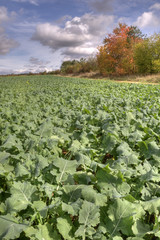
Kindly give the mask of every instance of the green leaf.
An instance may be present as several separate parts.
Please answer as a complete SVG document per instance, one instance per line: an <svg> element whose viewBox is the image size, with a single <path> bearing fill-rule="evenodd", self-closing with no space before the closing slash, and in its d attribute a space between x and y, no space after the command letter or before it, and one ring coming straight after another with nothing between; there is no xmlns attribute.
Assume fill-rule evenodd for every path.
<svg viewBox="0 0 160 240"><path fill-rule="evenodd" d="M80 198L81 196L82 187L84 187L84 185L65 185L63 188L64 191L67 195L67 201L68 203L73 202L74 202Z"/></svg>
<svg viewBox="0 0 160 240"><path fill-rule="evenodd" d="M102 143L104 148L107 153L111 153L114 148L119 141L118 141L116 136L110 133L109 132L107 136L106 134L103 138Z"/></svg>
<svg viewBox="0 0 160 240"><path fill-rule="evenodd" d="M37 161L35 165L35 175L36 177L40 175L41 171L42 170L49 165L47 158L42 157L44 156L38 155L36 157L36 161Z"/></svg>
<svg viewBox="0 0 160 240"><path fill-rule="evenodd" d="M51 199L53 195L53 193L56 189L56 186L52 185L48 183L45 183L42 187L44 190L47 196Z"/></svg>
<svg viewBox="0 0 160 240"><path fill-rule="evenodd" d="M142 206L144 209L145 210L149 212L150 214L154 213L158 214L160 210L160 198L156 198L151 200L143 202L142 201Z"/></svg>
<svg viewBox="0 0 160 240"><path fill-rule="evenodd" d="M26 237L29 237L29 239L34 240L35 240L35 236L38 231L39 230L32 227L28 227L24 232L25 232Z"/></svg>
<svg viewBox="0 0 160 240"><path fill-rule="evenodd" d="M59 231L59 232L63 237L65 240L70 240L74 239L72 237L71 231L73 226L72 227L72 223L70 219L68 218L70 217L59 217L61 218L57 218L57 227Z"/></svg>
<svg viewBox="0 0 160 240"><path fill-rule="evenodd" d="M143 181L149 182L150 181L155 182L159 182L160 180L160 178L159 173L157 168L153 167L149 170L149 171L144 174L141 175L140 179Z"/></svg>
<svg viewBox="0 0 160 240"><path fill-rule="evenodd" d="M126 142L122 142L117 148L116 150L118 155L121 156L128 156L132 154L132 150Z"/></svg>
<svg viewBox="0 0 160 240"><path fill-rule="evenodd" d="M62 158L56 158L53 162L54 165L58 168L60 173L58 175L57 173L57 178L56 178L58 185L62 183L61 182L67 179L67 174L74 174L76 171L76 169L78 165L76 160L66 160ZM59 187L59 185L57 188L58 191Z"/></svg>
<svg viewBox="0 0 160 240"><path fill-rule="evenodd" d="M37 134L41 137L39 138L46 137L51 137L52 133L52 124L50 120L51 119L47 119L44 123L43 122L39 128L39 130L35 133Z"/></svg>
<svg viewBox="0 0 160 240"><path fill-rule="evenodd" d="M119 162L121 164L125 163L127 166L132 165L137 165L140 161L136 155L134 154L136 153L130 153L130 154L126 156L127 155L118 157L117 162Z"/></svg>
<svg viewBox="0 0 160 240"><path fill-rule="evenodd" d="M75 158L78 162L79 166L81 163L83 165L90 166L91 162L91 159L87 156L83 154L78 152L78 153L75 154Z"/></svg>
<svg viewBox="0 0 160 240"><path fill-rule="evenodd" d="M81 207L83 200L79 198L77 199L79 200L72 202L67 203L69 204L63 203L62 204L62 209L64 212L68 212L67 213L72 215L73 216L77 216Z"/></svg>
<svg viewBox="0 0 160 240"><path fill-rule="evenodd" d="M16 136L12 135L10 135L6 140L2 146L3 148L8 149L12 149L10 148L14 147L21 151L23 150L22 145L20 141Z"/></svg>
<svg viewBox="0 0 160 240"><path fill-rule="evenodd" d="M160 155L160 149L156 142L155 141L149 142L151 141L141 141L143 142L139 142L138 145L140 149L141 154L144 155L145 158L148 159L152 157L153 156L159 157Z"/></svg>
<svg viewBox="0 0 160 240"><path fill-rule="evenodd" d="M131 237L127 238L127 240L144 240L144 238L138 237Z"/></svg>
<svg viewBox="0 0 160 240"><path fill-rule="evenodd" d="M108 211L108 215L111 220L113 225L112 229L109 229L110 233L111 233L111 237L116 236L116 234L120 231L122 231L122 233L128 236L132 235L132 230L131 228L133 224L133 217L136 212L136 208L135 208L134 204L131 203L123 199L116 199L113 205L110 206Z"/></svg>
<svg viewBox="0 0 160 240"><path fill-rule="evenodd" d="M55 240L60 239L60 236L56 233L51 225L47 223L47 224L42 225L38 225L37 228L30 227L27 229L25 231L26 236L30 238L28 239L35 240Z"/></svg>
<svg viewBox="0 0 160 240"><path fill-rule="evenodd" d="M62 203L62 209L64 212L68 212L67 213L72 215L73 216L77 215L76 214L75 210L74 210L73 206L65 203Z"/></svg>
<svg viewBox="0 0 160 240"><path fill-rule="evenodd" d="M6 200L6 206L8 210L13 211L20 211L25 209L29 206L28 205L32 204L32 200L34 200L33 195L37 189L36 188L36 187L32 185L28 182L22 182L24 183L18 182L14 182L13 186L12 186L10 191L12 195L11 197Z"/></svg>
<svg viewBox="0 0 160 240"><path fill-rule="evenodd" d="M79 152L79 150L81 147L81 143L77 140L73 140L73 141L69 149L71 152L76 153L78 150Z"/></svg>
<svg viewBox="0 0 160 240"><path fill-rule="evenodd" d="M129 186L131 185L127 184L127 182L124 182L118 185L117 186L117 190L123 197L129 194L130 192L131 187Z"/></svg>
<svg viewBox="0 0 160 240"><path fill-rule="evenodd" d="M17 140L16 136L10 135L6 140L2 146L5 148L9 149L15 146L16 144L16 140Z"/></svg>
<svg viewBox="0 0 160 240"><path fill-rule="evenodd" d="M1 215L0 218L0 239L6 240L15 239L19 238L20 234L29 226L26 224L18 223L18 220L10 215L8 214L6 215Z"/></svg>
<svg viewBox="0 0 160 240"><path fill-rule="evenodd" d="M96 182L95 176L94 175L89 173L88 175L86 172L82 171L77 171L74 175L74 179L77 183L87 185L90 183L91 183L91 182L94 178ZM84 165L84 168L86 168L86 165ZM74 185L74 182L73 183Z"/></svg>
<svg viewBox="0 0 160 240"><path fill-rule="evenodd" d="M127 123L129 123L130 124L132 120L136 120L135 119L134 115L130 112L126 112L126 117Z"/></svg>
<svg viewBox="0 0 160 240"><path fill-rule="evenodd" d="M52 228L50 224L46 224L44 225L39 225L38 227L38 231L35 236L36 236L36 239L41 240L57 240L56 235L55 233L54 235L53 226Z"/></svg>
<svg viewBox="0 0 160 240"><path fill-rule="evenodd" d="M36 208L36 209L40 214L44 219L47 215L47 213L48 209L45 202L41 201L34 201L32 206L35 208Z"/></svg>
<svg viewBox="0 0 160 240"><path fill-rule="evenodd" d="M145 134L144 132L137 130L135 131L129 135L129 139L128 137L129 142L135 143L134 144L139 142L143 140L142 139Z"/></svg>
<svg viewBox="0 0 160 240"><path fill-rule="evenodd" d="M53 135L49 138L52 140L57 143L59 142L60 144L64 144L64 142L65 142L63 138L60 138L60 137L56 135Z"/></svg>
<svg viewBox="0 0 160 240"><path fill-rule="evenodd" d="M138 237L142 237L146 235L150 230L150 226L146 224L142 221L141 220L137 220L133 225L132 228L134 235Z"/></svg>
<svg viewBox="0 0 160 240"><path fill-rule="evenodd" d="M82 189L82 196L86 201L90 202L95 203L96 206L105 206L107 201L107 197L105 195L98 193L94 190L92 186L84 186Z"/></svg>
<svg viewBox="0 0 160 240"><path fill-rule="evenodd" d="M158 195L159 197L160 191L160 186L158 184L147 182L149 183L146 183L141 192L142 196L142 199L146 201L149 200L150 200L154 197Z"/></svg>
<svg viewBox="0 0 160 240"><path fill-rule="evenodd" d="M117 236L112 238L114 239L112 240L123 240L121 237Z"/></svg>
<svg viewBox="0 0 160 240"><path fill-rule="evenodd" d="M107 165L104 169L102 169L98 170L96 175L97 181L97 185L101 192L102 193L106 194L106 196L108 196L112 198L117 198L121 197L121 196L120 192L117 191L118 185L122 184L122 179L114 174L115 173L111 171Z"/></svg>
<svg viewBox="0 0 160 240"><path fill-rule="evenodd" d="M79 227L75 234L77 238L79 236L81 236L84 240L85 238L88 233L91 237L93 233L94 234L95 231L93 227L97 226L97 225L100 221L100 217L99 208L92 203L85 201L84 202L81 209L79 213L79 223L83 225Z"/></svg>
<svg viewBox="0 0 160 240"><path fill-rule="evenodd" d="M88 238L88 235L90 239L94 233L95 235L96 232L94 228L89 226L83 225L81 225L75 233L75 236L78 237L79 236L83 238L79 238L85 240L87 236Z"/></svg>
<svg viewBox="0 0 160 240"><path fill-rule="evenodd" d="M3 175L5 175L6 171L3 165L0 163L0 173L1 177Z"/></svg>
<svg viewBox="0 0 160 240"><path fill-rule="evenodd" d="M90 142L86 132L82 132L80 136L80 142L81 142L83 146L90 145Z"/></svg>
<svg viewBox="0 0 160 240"><path fill-rule="evenodd" d="M66 173L70 173L71 174L75 173L77 165L77 161L75 160L66 160L62 158L57 159L57 157L53 162L54 165L58 168L59 168L59 170L62 174Z"/></svg>
<svg viewBox="0 0 160 240"><path fill-rule="evenodd" d="M96 206L103 206L105 205L107 201L107 197L104 195L99 193L95 190L94 190L92 185L89 186L85 185L67 185L63 187L65 192L68 196L67 200L69 204L76 201L81 197L85 200L89 202L95 203Z"/></svg>
<svg viewBox="0 0 160 240"><path fill-rule="evenodd" d="M18 163L15 170L15 176L18 177L22 177L28 175L30 175L29 171L27 170L25 166L24 166L20 163Z"/></svg>
<svg viewBox="0 0 160 240"><path fill-rule="evenodd" d="M159 230L156 234L155 232L155 236L160 238L160 232Z"/></svg>
<svg viewBox="0 0 160 240"><path fill-rule="evenodd" d="M5 152L0 152L0 163L2 164L6 163L6 160L7 162L9 155L10 157L10 154Z"/></svg>

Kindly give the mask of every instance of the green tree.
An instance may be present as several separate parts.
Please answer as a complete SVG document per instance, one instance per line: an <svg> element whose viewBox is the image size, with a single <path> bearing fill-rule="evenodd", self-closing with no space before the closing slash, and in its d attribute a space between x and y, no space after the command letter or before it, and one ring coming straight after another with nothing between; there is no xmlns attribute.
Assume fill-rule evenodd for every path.
<svg viewBox="0 0 160 240"><path fill-rule="evenodd" d="M74 65L79 61L75 60L67 60L69 61L64 61L62 64L60 69L62 73L64 73L69 74L74 72Z"/></svg>
<svg viewBox="0 0 160 240"><path fill-rule="evenodd" d="M134 57L135 63L137 67L139 73L156 73L160 72L160 34L155 34L150 37L151 38L146 39L142 42L140 42L135 45L134 52Z"/></svg>
<svg viewBox="0 0 160 240"><path fill-rule="evenodd" d="M61 68L60 68L62 73L67 74L76 74L89 72L93 71L94 72L96 71L98 67L97 65L97 61L95 57L89 57L88 59L84 58L82 58L79 60L64 61L61 66Z"/></svg>

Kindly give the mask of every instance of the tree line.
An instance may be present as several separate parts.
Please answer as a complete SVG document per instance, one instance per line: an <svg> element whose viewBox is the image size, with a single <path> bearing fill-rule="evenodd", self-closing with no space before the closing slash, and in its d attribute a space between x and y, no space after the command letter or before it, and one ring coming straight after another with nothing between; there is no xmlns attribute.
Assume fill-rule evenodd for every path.
<svg viewBox="0 0 160 240"><path fill-rule="evenodd" d="M139 28L135 26L129 26L125 24L119 23L118 27L114 28L112 32L105 37L102 45L98 47L98 52L96 56L88 58L89 59L82 58L79 60L64 61L61 66L60 72L66 74L76 74L90 72L99 72L102 76L115 75L120 75L143 74L149 74L156 73L160 72L160 34L155 34L149 37L143 34Z"/></svg>

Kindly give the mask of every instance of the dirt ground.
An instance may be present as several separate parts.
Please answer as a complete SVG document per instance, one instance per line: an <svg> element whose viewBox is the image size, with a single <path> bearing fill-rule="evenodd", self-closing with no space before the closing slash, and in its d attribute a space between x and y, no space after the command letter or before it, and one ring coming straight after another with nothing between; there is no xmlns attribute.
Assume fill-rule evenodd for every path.
<svg viewBox="0 0 160 240"><path fill-rule="evenodd" d="M118 77L111 77L113 78L107 77L103 77L98 75L98 74L91 72L93 73L85 73L76 75L72 74L64 75L59 75L62 76L69 77L80 78L97 79L108 80L121 83L129 83L142 84L146 84L159 85L160 83L160 74L155 74L143 76L138 75Z"/></svg>
<svg viewBox="0 0 160 240"><path fill-rule="evenodd" d="M113 80L114 82L123 83L128 83L141 84L145 84L156 85L160 85L160 83L150 82L145 82L141 81L143 82L139 81L140 82L132 81L125 81L117 80Z"/></svg>

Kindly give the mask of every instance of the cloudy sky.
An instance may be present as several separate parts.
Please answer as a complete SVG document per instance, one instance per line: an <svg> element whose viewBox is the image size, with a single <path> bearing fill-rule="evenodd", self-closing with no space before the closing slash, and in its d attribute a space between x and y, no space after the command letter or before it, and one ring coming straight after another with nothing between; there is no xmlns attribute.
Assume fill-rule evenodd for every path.
<svg viewBox="0 0 160 240"><path fill-rule="evenodd" d="M160 0L74 0L0 0L0 74L17 73L46 71L50 71L59 68L62 61L70 59L92 56L96 53L97 46L101 44L105 36L113 30L119 22L138 26L142 32L149 35L155 32L160 33Z"/></svg>

